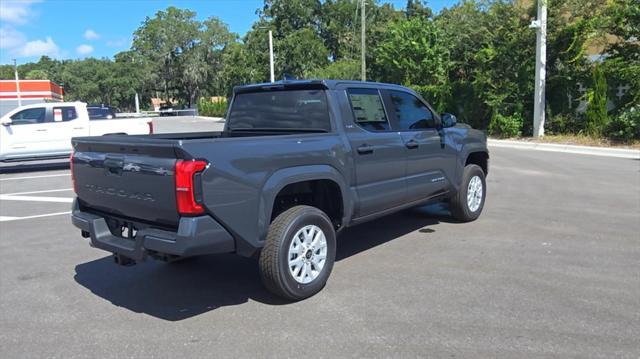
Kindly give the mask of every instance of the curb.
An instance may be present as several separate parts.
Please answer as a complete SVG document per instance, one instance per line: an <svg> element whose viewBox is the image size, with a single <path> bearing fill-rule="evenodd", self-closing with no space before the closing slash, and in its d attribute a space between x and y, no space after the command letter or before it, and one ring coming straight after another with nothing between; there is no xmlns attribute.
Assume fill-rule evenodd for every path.
<svg viewBox="0 0 640 359"><path fill-rule="evenodd" d="M488 139L488 145L494 147L522 149L534 150L552 152L558 152L602 156L635 159L640 159L640 150L632 149L621 149L573 145L561 144L539 143L509 140L502 140Z"/></svg>

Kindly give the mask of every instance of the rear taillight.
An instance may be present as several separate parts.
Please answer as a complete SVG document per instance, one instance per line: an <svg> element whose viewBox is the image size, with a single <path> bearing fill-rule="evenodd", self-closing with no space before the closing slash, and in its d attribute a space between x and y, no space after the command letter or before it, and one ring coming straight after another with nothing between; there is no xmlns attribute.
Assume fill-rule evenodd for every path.
<svg viewBox="0 0 640 359"><path fill-rule="evenodd" d="M196 215L204 213L204 209L202 205L196 201L194 186L194 176L205 169L208 162L196 160L178 160L175 165L175 183L177 210L180 215Z"/></svg>
<svg viewBox="0 0 640 359"><path fill-rule="evenodd" d="M74 152L72 151L70 155L70 167L71 177L74 193L77 193L76 182L74 171Z"/></svg>
<svg viewBox="0 0 640 359"><path fill-rule="evenodd" d="M147 123L149 128L149 134L153 134L154 132L153 122L152 121L148 121Z"/></svg>

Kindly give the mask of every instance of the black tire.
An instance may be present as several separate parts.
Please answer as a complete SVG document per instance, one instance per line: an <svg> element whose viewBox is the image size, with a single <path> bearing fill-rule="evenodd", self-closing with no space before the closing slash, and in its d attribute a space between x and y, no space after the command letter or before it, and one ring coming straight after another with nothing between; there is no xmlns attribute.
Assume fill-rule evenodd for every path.
<svg viewBox="0 0 640 359"><path fill-rule="evenodd" d="M481 167L472 164L465 166L463 171L462 182L458 191L449 201L449 206L452 217L457 220L463 222L469 222L477 219L480 215L483 209L487 192L486 187L485 175ZM482 195L479 207L473 212L469 207L467 201L467 195L469 183L476 175L480 178L482 185Z"/></svg>
<svg viewBox="0 0 640 359"><path fill-rule="evenodd" d="M325 285L334 264L336 244L335 231L331 222L325 213L314 207L301 205L293 207L277 216L270 225L265 245L260 254L259 265L262 282L268 290L276 295L289 300L298 301L312 296L320 291ZM318 276L309 283L303 284L295 280L289 268L289 248L297 232L308 225L314 225L320 228L325 235L327 246L326 260Z"/></svg>

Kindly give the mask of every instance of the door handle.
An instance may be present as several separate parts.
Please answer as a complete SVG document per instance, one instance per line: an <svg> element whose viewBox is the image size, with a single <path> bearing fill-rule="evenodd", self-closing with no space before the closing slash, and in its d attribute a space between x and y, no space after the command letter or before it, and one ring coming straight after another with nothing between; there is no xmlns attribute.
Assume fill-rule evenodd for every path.
<svg viewBox="0 0 640 359"><path fill-rule="evenodd" d="M363 144L357 148L357 152L360 154L368 154L373 153L373 146L367 145L368 144Z"/></svg>
<svg viewBox="0 0 640 359"><path fill-rule="evenodd" d="M413 139L405 143L405 146L409 149L415 149L419 147L419 143Z"/></svg>

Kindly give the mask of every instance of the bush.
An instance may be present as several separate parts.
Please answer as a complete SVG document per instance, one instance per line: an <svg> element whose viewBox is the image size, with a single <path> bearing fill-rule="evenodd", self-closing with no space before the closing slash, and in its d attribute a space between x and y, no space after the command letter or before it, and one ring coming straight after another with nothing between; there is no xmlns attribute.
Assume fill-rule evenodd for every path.
<svg viewBox="0 0 640 359"><path fill-rule="evenodd" d="M226 98L220 98L212 100L201 98L198 102L198 114L202 116L217 117L224 117L226 114L228 104Z"/></svg>
<svg viewBox="0 0 640 359"><path fill-rule="evenodd" d="M586 117L586 132L593 137L600 137L603 133L608 125L607 104L607 96L608 88L606 79L603 71L599 65L596 65L593 70L593 89L588 92L588 106L585 113Z"/></svg>
<svg viewBox="0 0 640 359"><path fill-rule="evenodd" d="M613 140L627 142L634 140L640 140L640 108L636 107L630 107L611 120L606 129L605 135Z"/></svg>
<svg viewBox="0 0 640 359"><path fill-rule="evenodd" d="M558 115L548 116L545 122L545 134L552 135L570 134L574 134L579 133L582 129L583 124L579 121L577 116L570 114L556 114Z"/></svg>
<svg viewBox="0 0 640 359"><path fill-rule="evenodd" d="M492 118L488 128L489 135L496 136L502 138L518 137L521 136L521 131L523 123L523 117L519 114L515 114L510 116L506 116L496 113Z"/></svg>

